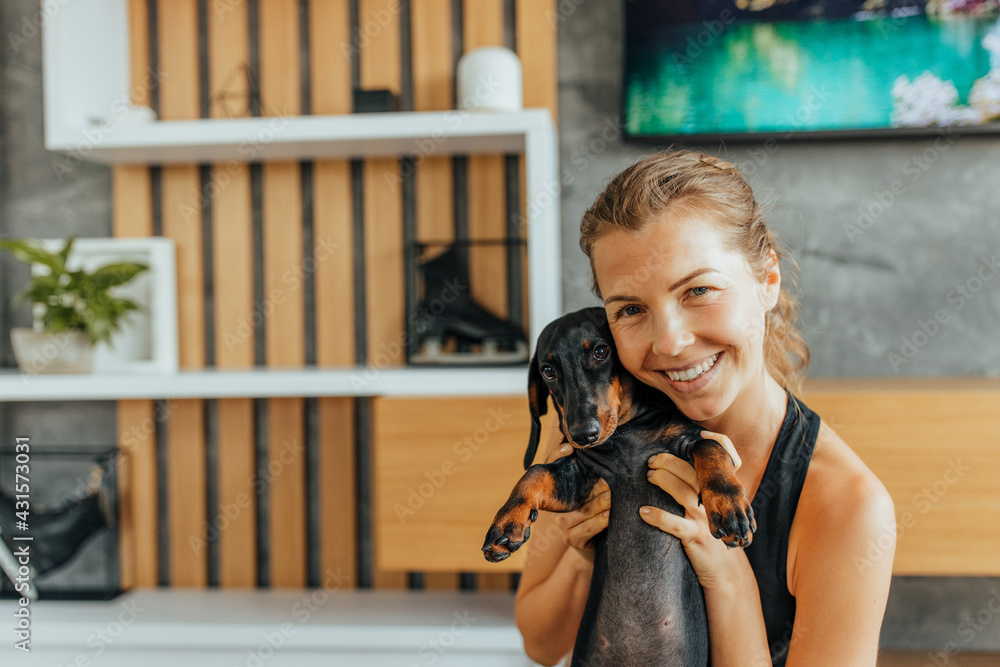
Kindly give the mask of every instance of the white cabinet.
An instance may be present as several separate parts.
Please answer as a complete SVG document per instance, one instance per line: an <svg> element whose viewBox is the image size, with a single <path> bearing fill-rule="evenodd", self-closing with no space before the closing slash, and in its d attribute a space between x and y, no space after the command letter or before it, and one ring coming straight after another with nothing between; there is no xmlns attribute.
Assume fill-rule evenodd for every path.
<svg viewBox="0 0 1000 667"><path fill-rule="evenodd" d="M140 589L106 602L37 601L29 605L30 654L16 649L10 632L0 647L0 662L6 665L99 665L103 667L218 667L230 665L254 665L272 667L409 667L431 665L438 667L530 667L535 664L524 655L521 637L513 622L513 594L485 593L351 591L320 589L250 591L246 590ZM17 603L0 600L0 614L11 619Z"/></svg>

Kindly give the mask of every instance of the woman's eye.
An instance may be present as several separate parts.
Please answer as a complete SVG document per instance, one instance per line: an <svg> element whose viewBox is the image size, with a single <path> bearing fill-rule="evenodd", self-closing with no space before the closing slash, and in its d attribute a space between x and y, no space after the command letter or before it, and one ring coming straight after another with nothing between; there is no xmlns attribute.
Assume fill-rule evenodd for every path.
<svg viewBox="0 0 1000 667"><path fill-rule="evenodd" d="M555 371L553 367L549 365L545 365L540 368L540 372L543 378L550 381L555 379Z"/></svg>
<svg viewBox="0 0 1000 667"><path fill-rule="evenodd" d="M602 361L608 358L610 351L610 347L607 345L598 345L594 350L593 355L596 360Z"/></svg>
<svg viewBox="0 0 1000 667"><path fill-rule="evenodd" d="M637 306L631 305L623 308L619 313L623 315L630 316L637 315L642 310Z"/></svg>
<svg viewBox="0 0 1000 667"><path fill-rule="evenodd" d="M701 296L708 293L712 288L705 286L700 286L691 289L690 291L692 295L697 296Z"/></svg>

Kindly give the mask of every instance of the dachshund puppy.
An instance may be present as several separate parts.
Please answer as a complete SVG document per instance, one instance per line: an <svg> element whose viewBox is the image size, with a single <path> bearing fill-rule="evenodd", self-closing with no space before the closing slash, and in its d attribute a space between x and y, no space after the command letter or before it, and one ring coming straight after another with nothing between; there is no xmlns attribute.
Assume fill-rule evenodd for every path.
<svg viewBox="0 0 1000 667"><path fill-rule="evenodd" d="M665 451L693 463L700 487L699 501L704 505L713 535L732 547L749 546L755 526L751 505L735 474L734 461L720 443L700 437L701 428L684 416L664 394L639 382L619 364L604 308L589 308L558 318L542 331L529 370L529 402L533 425L525 459L526 471L493 521L482 549L488 562L501 562L526 541L539 510L565 512L580 508L599 477L607 481L613 496L607 529L594 538L595 559L593 580L573 653L572 667L704 666L708 661L708 625L702 589L679 539L644 522L639 515L641 505L658 506L683 517L684 507L647 479L649 457ZM548 464L532 465L540 435L540 416L545 414L550 394L559 417L560 430L575 451Z"/></svg>

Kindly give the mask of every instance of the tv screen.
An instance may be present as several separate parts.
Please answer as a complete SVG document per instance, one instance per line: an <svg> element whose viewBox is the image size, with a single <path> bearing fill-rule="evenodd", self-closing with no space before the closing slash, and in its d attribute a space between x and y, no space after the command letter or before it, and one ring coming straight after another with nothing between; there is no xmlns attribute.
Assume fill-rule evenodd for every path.
<svg viewBox="0 0 1000 667"><path fill-rule="evenodd" d="M662 138L753 135L816 136L879 131L927 132L929 128L975 128L980 131L996 131L1000 112L1000 0L868 0L864 2L771 0L630 0L625 3L626 43L623 112L627 136Z"/></svg>

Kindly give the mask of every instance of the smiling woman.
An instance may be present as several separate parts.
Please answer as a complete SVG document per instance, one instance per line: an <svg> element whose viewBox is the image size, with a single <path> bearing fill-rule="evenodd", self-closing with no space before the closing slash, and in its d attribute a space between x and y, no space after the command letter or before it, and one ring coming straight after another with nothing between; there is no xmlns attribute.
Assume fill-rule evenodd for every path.
<svg viewBox="0 0 1000 667"><path fill-rule="evenodd" d="M780 266L782 254L745 179L733 165L701 152L654 153L614 177L582 219L580 244L592 264L595 294L602 299L621 364L635 377L669 397L686 416L704 429L702 435L734 448L743 462L736 475L750 496L758 529L747 549L729 549L712 537L695 471L688 462L665 454L651 459L649 479L684 507L683 517L653 506L640 508L643 520L681 540L705 594L712 665L874 665L891 576L892 557L860 573L854 564L871 540L888 541L890 557L895 543L893 505L883 485L845 443L798 398L810 351L795 326L798 303L782 284ZM530 656L552 665L571 648L593 570L593 538L607 528L611 489L599 484L582 510L538 519L559 525L563 540L531 545L518 596L517 617Z"/></svg>

